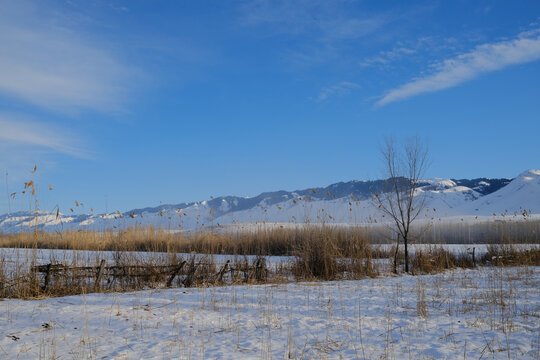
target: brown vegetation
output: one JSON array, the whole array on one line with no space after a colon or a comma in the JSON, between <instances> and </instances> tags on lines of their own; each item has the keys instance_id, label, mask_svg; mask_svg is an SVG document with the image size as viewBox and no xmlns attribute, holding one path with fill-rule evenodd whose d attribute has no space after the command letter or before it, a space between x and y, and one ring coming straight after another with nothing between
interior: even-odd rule
<instances>
[{"instance_id":1,"label":"brown vegetation","mask_svg":"<svg viewBox=\"0 0 540 360\"><path fill-rule=\"evenodd\" d=\"M43 232L24 233L0 235L0 248L23 248L116 251L142 251L147 252L196 253L215 254L284 256L297 254L299 249L305 246L305 241L316 238L330 240L342 256L349 257L356 255L358 251L371 241L363 228L328 226L306 226L291 228L258 228L253 231L231 232L224 232L202 231L190 233L179 232L175 233L155 229L152 225L144 228L105 232L87 231ZM385 253L376 253L376 257L387 257Z\"/></svg>"},{"instance_id":2,"label":"brown vegetation","mask_svg":"<svg viewBox=\"0 0 540 360\"><path fill-rule=\"evenodd\" d=\"M12 250L0 251L0 297L30 298L76 294L100 291L126 291L150 288L171 287L211 286L290 281L356 279L380 274L382 264L387 271L396 248L374 246L364 229L329 226L305 226L295 228L260 228L253 231L232 233L221 232L173 233L149 228L112 232L72 232L56 233L36 232L0 236L0 248L26 248L19 251L16 259L9 255ZM487 254L475 257L469 252L456 254L437 245L415 251L410 260L412 274L434 273L458 267L471 269L477 265L510 266L523 265L540 265L540 248L526 248L507 243L489 246ZM49 260L37 260L38 249L65 249L64 258L58 260L59 252L51 253ZM277 264L267 264L266 255L288 255ZM93 250L93 255L84 256L70 250ZM215 254L227 254L226 260Z\"/></svg>"},{"instance_id":3,"label":"brown vegetation","mask_svg":"<svg viewBox=\"0 0 540 360\"><path fill-rule=\"evenodd\" d=\"M489 265L494 266L540 266L540 247L525 248L515 244L490 244L487 248L487 252L478 259L475 259L473 251L456 254L447 250L440 246L431 247L426 250L417 250L412 259L412 274L418 274L437 273L448 269L459 268L473 268L479 265L485 266Z\"/></svg>"},{"instance_id":4,"label":"brown vegetation","mask_svg":"<svg viewBox=\"0 0 540 360\"><path fill-rule=\"evenodd\" d=\"M445 270L459 267L464 268L472 268L476 266L472 253L462 253L456 254L447 250L440 246L435 246L425 250L419 250L415 252L411 262L413 274L424 274L440 272Z\"/></svg>"},{"instance_id":5,"label":"brown vegetation","mask_svg":"<svg viewBox=\"0 0 540 360\"><path fill-rule=\"evenodd\" d=\"M136 255L126 256L122 253L115 255L113 261L102 259L94 264L78 264L75 260L68 264L59 263L39 265L8 267L4 259L0 260L0 298L34 298L71 295L94 292L126 291L152 288L173 287L217 286L221 285L262 283L275 278L269 278L269 270L263 257L250 258L238 257L220 264L211 255L182 257L171 254L164 256L148 256ZM270 273L277 278L278 271Z\"/></svg>"},{"instance_id":6,"label":"brown vegetation","mask_svg":"<svg viewBox=\"0 0 540 360\"><path fill-rule=\"evenodd\" d=\"M229 284L309 280L356 279L379 273L371 261L373 257L384 257L389 255L381 250L373 251L368 241L357 232L346 229L307 226L301 229L286 229L262 230L249 233L196 233L191 235L175 234L148 229L100 233L94 232L32 233L4 236L1 241L2 247L19 248L30 248L15 265L7 265L12 259L0 258L0 297L34 298L44 296L59 296L100 291L123 291L170 286L212 286ZM63 260L51 258L50 263L37 266L36 250L48 248L70 250L95 250L95 256L81 259L75 252ZM289 259L271 267L267 265L265 255L290 255ZM211 254L228 254L229 261L217 258Z\"/></svg>"},{"instance_id":7,"label":"brown vegetation","mask_svg":"<svg viewBox=\"0 0 540 360\"><path fill-rule=\"evenodd\" d=\"M488 264L496 266L516 266L525 265L540 266L540 247L531 248L531 249L520 248L519 246L511 244L503 244L495 245L493 244L488 246L488 251L481 259L484 264Z\"/></svg>"}]
</instances>

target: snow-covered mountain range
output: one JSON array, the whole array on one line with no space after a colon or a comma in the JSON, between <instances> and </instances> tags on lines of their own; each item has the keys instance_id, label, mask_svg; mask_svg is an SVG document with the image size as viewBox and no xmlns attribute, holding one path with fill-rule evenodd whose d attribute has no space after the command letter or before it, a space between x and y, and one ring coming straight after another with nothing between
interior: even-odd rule
<instances>
[{"instance_id":1,"label":"snow-covered mountain range","mask_svg":"<svg viewBox=\"0 0 540 360\"><path fill-rule=\"evenodd\" d=\"M153 225L168 230L194 229L258 223L313 223L366 224L384 221L380 213L372 203L373 190L382 188L385 180L340 182L329 186L288 192L284 191L266 192L254 197L227 196L214 198L205 201L136 209L123 213L74 215L44 212L35 213L21 212L0 216L0 232L9 233L24 231L37 227L46 231L123 229L129 227ZM540 170L528 170L513 179L428 179L422 181L419 193L426 197L426 211L423 215L425 219L445 219L450 221L455 218L496 219L520 219L534 217L540 213Z\"/></svg>"}]
</instances>

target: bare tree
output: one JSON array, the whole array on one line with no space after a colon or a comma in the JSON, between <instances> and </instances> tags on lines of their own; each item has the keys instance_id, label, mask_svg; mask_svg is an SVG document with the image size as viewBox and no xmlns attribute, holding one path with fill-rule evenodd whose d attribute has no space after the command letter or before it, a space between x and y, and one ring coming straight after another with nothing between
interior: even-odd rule
<instances>
[{"instance_id":1,"label":"bare tree","mask_svg":"<svg viewBox=\"0 0 540 360\"><path fill-rule=\"evenodd\" d=\"M397 271L397 257L399 246L399 238L403 239L404 249L405 271L409 273L409 263L408 248L410 237L411 225L425 208L425 197L418 194L418 188L428 166L428 147L416 136L406 142L402 146L398 146L393 138L387 138L384 146L381 150L381 154L384 160L387 178L384 189L376 193L374 199L375 203L385 216L388 216L397 235L397 241L394 262L394 271Z\"/></svg>"}]
</instances>

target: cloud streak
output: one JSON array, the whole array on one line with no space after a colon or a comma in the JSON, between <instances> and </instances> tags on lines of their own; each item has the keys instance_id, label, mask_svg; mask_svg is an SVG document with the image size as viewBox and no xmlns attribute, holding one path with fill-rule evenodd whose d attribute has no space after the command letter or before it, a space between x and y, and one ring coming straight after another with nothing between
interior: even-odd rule
<instances>
[{"instance_id":1,"label":"cloud streak","mask_svg":"<svg viewBox=\"0 0 540 360\"><path fill-rule=\"evenodd\" d=\"M427 75L415 79L397 88L391 90L376 102L376 106L383 106L393 102L401 100L425 93L434 92L450 88L471 80L482 74L499 70L509 66L534 61L540 59L540 29L521 32L516 38L493 43L479 45L474 50L443 61L434 65L434 71Z\"/></svg>"},{"instance_id":2,"label":"cloud streak","mask_svg":"<svg viewBox=\"0 0 540 360\"><path fill-rule=\"evenodd\" d=\"M416 53L417 49L410 48L402 46L398 46L400 47L396 47L389 51L383 51L378 55L364 59L358 64L363 67L369 67L375 65L386 65L392 62L405 56L411 55Z\"/></svg>"},{"instance_id":3,"label":"cloud streak","mask_svg":"<svg viewBox=\"0 0 540 360\"><path fill-rule=\"evenodd\" d=\"M331 43L356 39L370 35L385 25L391 20L386 14L373 14L363 17L353 17L348 9L354 2L347 1L303 0L280 0L276 1L266 0L254 0L246 3L242 8L243 17L240 22L247 26L272 25L276 32L296 35L303 34L314 34L318 41L324 43Z\"/></svg>"},{"instance_id":4,"label":"cloud streak","mask_svg":"<svg viewBox=\"0 0 540 360\"><path fill-rule=\"evenodd\" d=\"M352 82L344 81L339 82L339 83L322 89L317 97L317 101L321 102L326 100L330 97L336 96L345 95L351 92L352 90L361 87L357 84Z\"/></svg>"},{"instance_id":5,"label":"cloud streak","mask_svg":"<svg viewBox=\"0 0 540 360\"><path fill-rule=\"evenodd\" d=\"M88 149L81 137L75 133L62 127L49 122L30 120L25 117L10 113L0 113L0 154L4 154L0 158L0 169L4 172L9 172L10 181L20 181L25 180L32 168L37 164L40 169L50 169L57 166L57 155L64 155L81 159L91 159L93 154Z\"/></svg>"},{"instance_id":6,"label":"cloud streak","mask_svg":"<svg viewBox=\"0 0 540 360\"><path fill-rule=\"evenodd\" d=\"M9 115L0 114L0 142L10 150L22 147L30 147L48 150L81 158L89 158L89 154L78 144L81 142L76 135L57 126L46 124L42 122L36 122L30 121Z\"/></svg>"},{"instance_id":7,"label":"cloud streak","mask_svg":"<svg viewBox=\"0 0 540 360\"><path fill-rule=\"evenodd\" d=\"M86 37L72 27L68 28L63 24L70 24L69 17L58 12L54 13L55 17L49 16L48 9L39 9L31 3L16 3L4 2L0 0L1 11L0 17L0 93L40 107L60 111L70 111L74 109L89 109L108 112L120 111L128 96L128 91L133 78L137 77L137 71L119 61L112 51Z\"/></svg>"}]
</instances>

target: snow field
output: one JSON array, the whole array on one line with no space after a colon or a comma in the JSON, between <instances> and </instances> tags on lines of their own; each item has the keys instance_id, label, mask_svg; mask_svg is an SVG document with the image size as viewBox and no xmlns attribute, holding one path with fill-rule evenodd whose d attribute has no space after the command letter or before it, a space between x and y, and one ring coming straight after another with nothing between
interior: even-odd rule
<instances>
[{"instance_id":1,"label":"snow field","mask_svg":"<svg viewBox=\"0 0 540 360\"><path fill-rule=\"evenodd\" d=\"M302 283L138 291L130 293L93 294L31 301L17 300L0 300L0 357L8 359L100 359L104 358L119 359L262 359L303 358L326 359L352 358L367 359L480 359L538 359L540 355L540 267L516 267L512 268L480 268L476 270L456 270L436 275L385 277L355 281Z\"/></svg>"}]
</instances>

